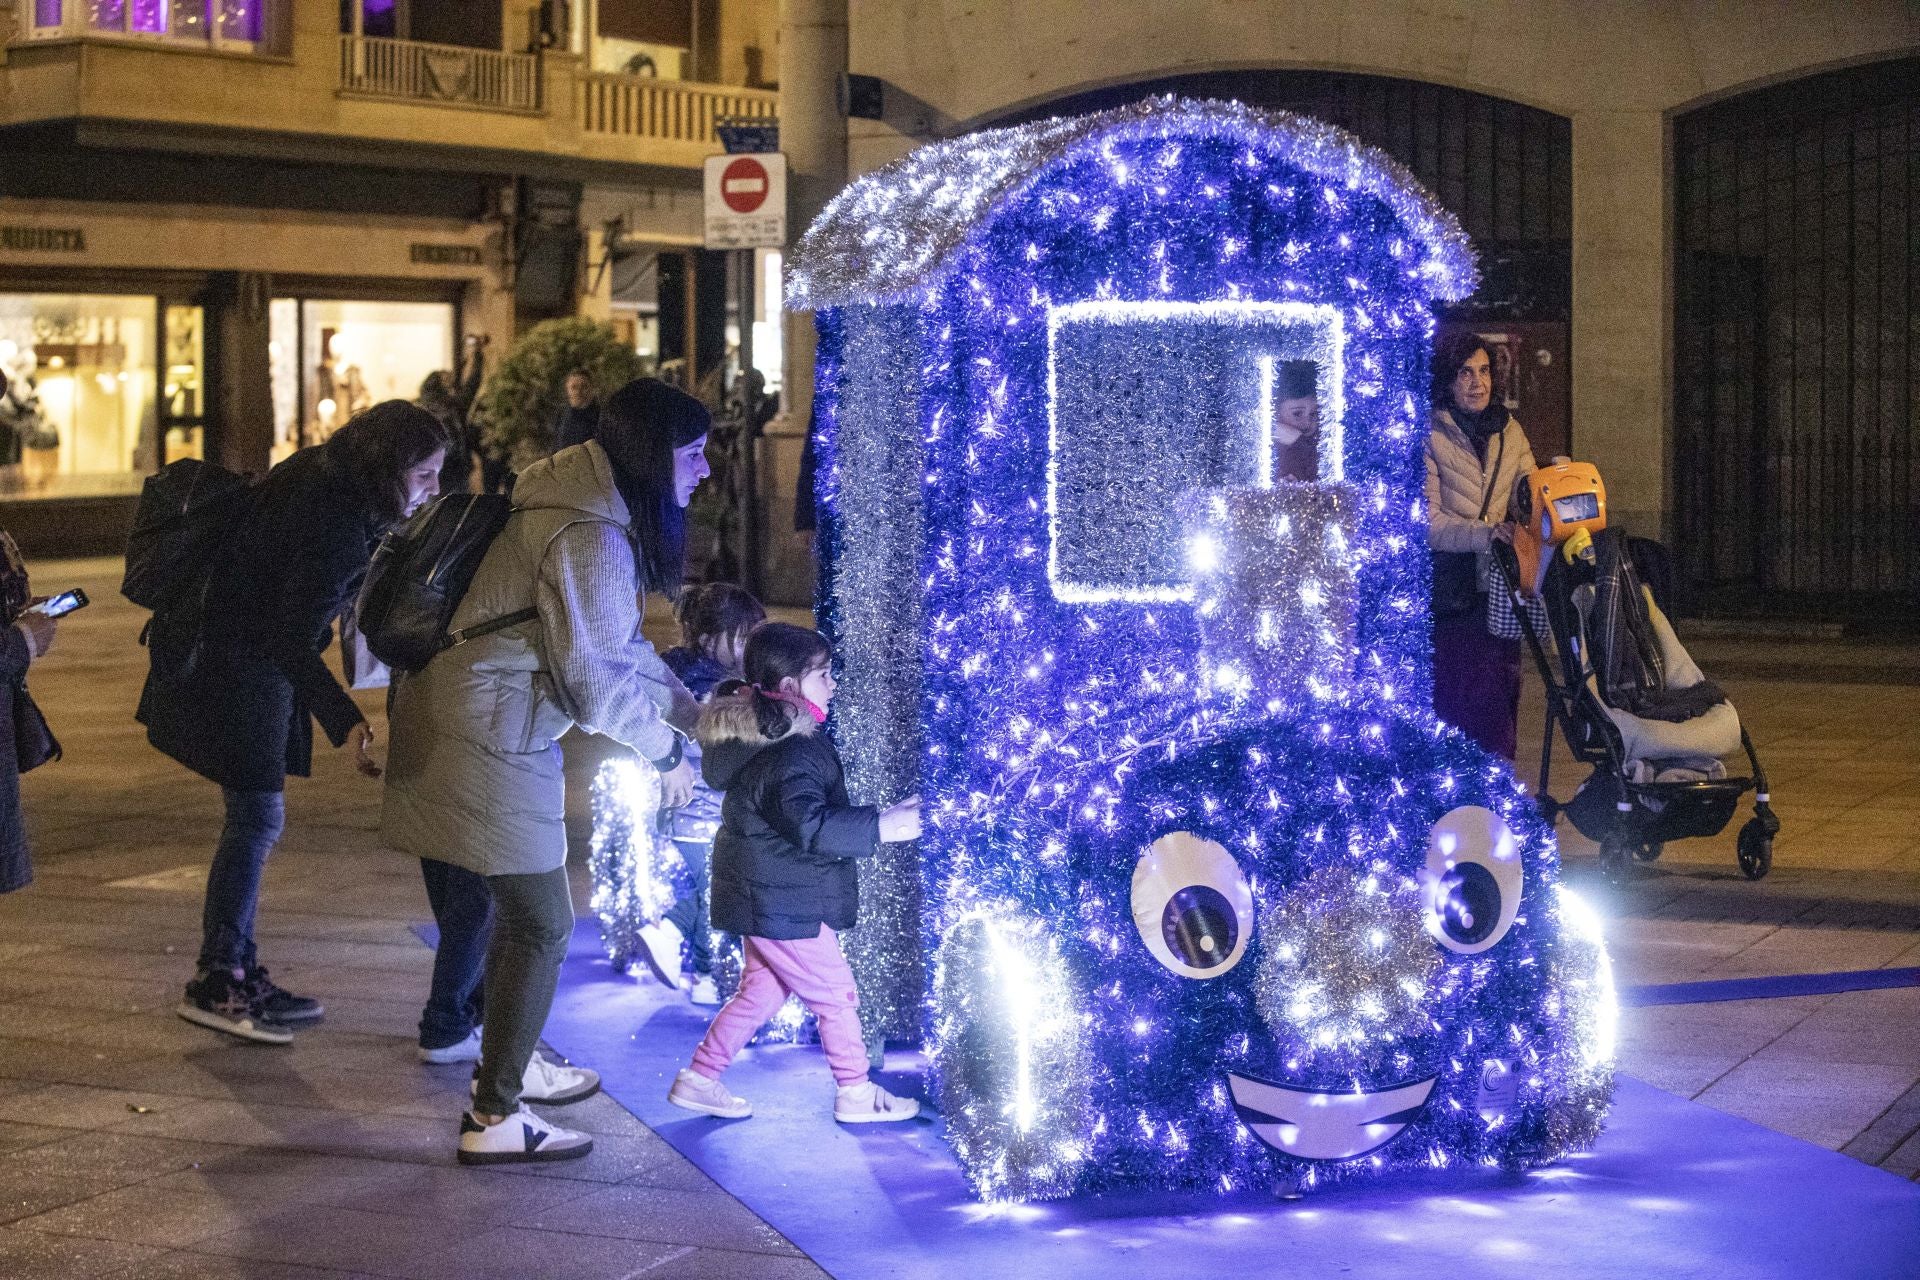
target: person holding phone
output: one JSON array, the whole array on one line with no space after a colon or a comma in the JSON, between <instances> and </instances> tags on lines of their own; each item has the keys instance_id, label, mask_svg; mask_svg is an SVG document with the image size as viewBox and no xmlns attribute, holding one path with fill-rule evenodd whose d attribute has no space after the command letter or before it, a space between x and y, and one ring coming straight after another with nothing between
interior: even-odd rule
<instances>
[{"instance_id":1,"label":"person holding phone","mask_svg":"<svg viewBox=\"0 0 1920 1280\"><path fill-rule=\"evenodd\" d=\"M0 634L0 894L25 888L33 879L20 790L21 745L16 739L16 701L28 697L24 680L31 664L50 650L57 634L57 622L46 610L30 607L30 589L25 565L11 536L0 530L0 600L12 622ZM0 372L0 394L5 392L5 374Z\"/></svg>"},{"instance_id":2,"label":"person holding phone","mask_svg":"<svg viewBox=\"0 0 1920 1280\"><path fill-rule=\"evenodd\" d=\"M336 748L351 744L359 773L378 779L371 727L323 658L335 620L354 597L381 534L435 497L448 440L435 417L414 405L393 399L363 411L321 444L302 450L272 469L222 543L196 608L155 613L149 636L150 670L138 714L154 747L221 787L226 821L209 870L197 971L175 1012L190 1022L255 1042L288 1044L292 1027L322 1017L321 1002L277 987L258 958L253 932L266 860L283 832L285 777L310 774L315 720Z\"/></svg>"}]
</instances>

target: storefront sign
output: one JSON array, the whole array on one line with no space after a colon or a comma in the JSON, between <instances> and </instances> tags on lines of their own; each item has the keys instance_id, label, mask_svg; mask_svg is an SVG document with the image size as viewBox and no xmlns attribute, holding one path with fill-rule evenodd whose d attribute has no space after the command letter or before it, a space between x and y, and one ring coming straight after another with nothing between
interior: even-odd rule
<instances>
[{"instance_id":1,"label":"storefront sign","mask_svg":"<svg viewBox=\"0 0 1920 1280\"><path fill-rule=\"evenodd\" d=\"M452 266L476 266L482 264L482 254L480 248L469 245L459 245L416 243L410 245L410 259L414 264Z\"/></svg>"},{"instance_id":2,"label":"storefront sign","mask_svg":"<svg viewBox=\"0 0 1920 1280\"><path fill-rule=\"evenodd\" d=\"M704 175L704 244L710 249L778 248L784 246L786 235L786 162L783 154L777 153L714 156L706 159Z\"/></svg>"},{"instance_id":3,"label":"storefront sign","mask_svg":"<svg viewBox=\"0 0 1920 1280\"><path fill-rule=\"evenodd\" d=\"M84 230L80 228L52 228L28 226L0 226L0 249L36 252L85 252L86 246Z\"/></svg>"}]
</instances>

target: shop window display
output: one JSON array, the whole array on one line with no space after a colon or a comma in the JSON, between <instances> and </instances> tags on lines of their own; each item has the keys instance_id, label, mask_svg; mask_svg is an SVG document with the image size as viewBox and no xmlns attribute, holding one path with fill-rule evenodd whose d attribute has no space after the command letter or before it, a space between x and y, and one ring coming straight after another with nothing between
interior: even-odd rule
<instances>
[{"instance_id":1,"label":"shop window display","mask_svg":"<svg viewBox=\"0 0 1920 1280\"><path fill-rule=\"evenodd\" d=\"M136 492L141 478L159 464L156 394L156 301L150 297L102 295L0 294L0 363L12 383L0 409L0 494L31 497L93 496Z\"/></svg>"},{"instance_id":2,"label":"shop window display","mask_svg":"<svg viewBox=\"0 0 1920 1280\"><path fill-rule=\"evenodd\" d=\"M442 303L346 301L281 298L271 302L269 318L275 428L274 462L303 446L323 441L356 413L387 399L414 400L428 374L454 368L454 308Z\"/></svg>"}]
</instances>

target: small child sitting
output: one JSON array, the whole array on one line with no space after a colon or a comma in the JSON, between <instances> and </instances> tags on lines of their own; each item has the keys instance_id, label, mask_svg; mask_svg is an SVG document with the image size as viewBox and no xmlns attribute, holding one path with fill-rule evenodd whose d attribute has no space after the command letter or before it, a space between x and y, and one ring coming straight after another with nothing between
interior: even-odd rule
<instances>
[{"instance_id":1,"label":"small child sitting","mask_svg":"<svg viewBox=\"0 0 1920 1280\"><path fill-rule=\"evenodd\" d=\"M791 993L816 1015L820 1040L837 1084L834 1118L844 1123L900 1122L918 1114L918 1102L894 1096L868 1078L869 1059L858 1019L855 982L838 944L838 933L854 926L857 910L856 859L872 856L880 843L913 839L920 833L920 799L915 796L885 810L849 804L839 754L820 728L835 690L831 648L818 632L778 622L764 624L750 635L743 659L749 685L721 685L702 716L697 733L704 750L703 771L709 785L725 792L721 828L714 845L711 907L714 926L743 935L744 965L739 989L718 1013L688 1066L677 1074L668 1101L688 1110L730 1119L751 1116L751 1104L727 1091L720 1074Z\"/></svg>"}]
</instances>

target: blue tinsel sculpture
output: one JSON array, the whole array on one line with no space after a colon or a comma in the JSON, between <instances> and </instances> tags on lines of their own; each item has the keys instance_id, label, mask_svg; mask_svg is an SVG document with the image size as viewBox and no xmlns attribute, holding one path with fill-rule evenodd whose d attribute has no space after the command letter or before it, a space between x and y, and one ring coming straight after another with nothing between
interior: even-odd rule
<instances>
[{"instance_id":1,"label":"blue tinsel sculpture","mask_svg":"<svg viewBox=\"0 0 1920 1280\"><path fill-rule=\"evenodd\" d=\"M1114 112L982 133L927 147L852 184L809 231L793 266L791 301L819 312L818 437L829 624L846 663L835 725L861 798L880 801L922 788L930 822L917 848L892 848L864 875L861 926L850 942L872 1031L927 1038L953 1145L982 1198L1038 1198L1112 1186L1300 1185L1396 1166L1535 1165L1595 1139L1611 1092L1613 995L1597 921L1558 881L1554 837L1508 769L1433 719L1422 463L1433 302L1470 293L1476 268L1458 224L1394 163L1328 125L1228 104L1159 100ZM1312 361L1322 419L1312 475L1276 473L1276 370Z\"/></svg>"}]
</instances>

